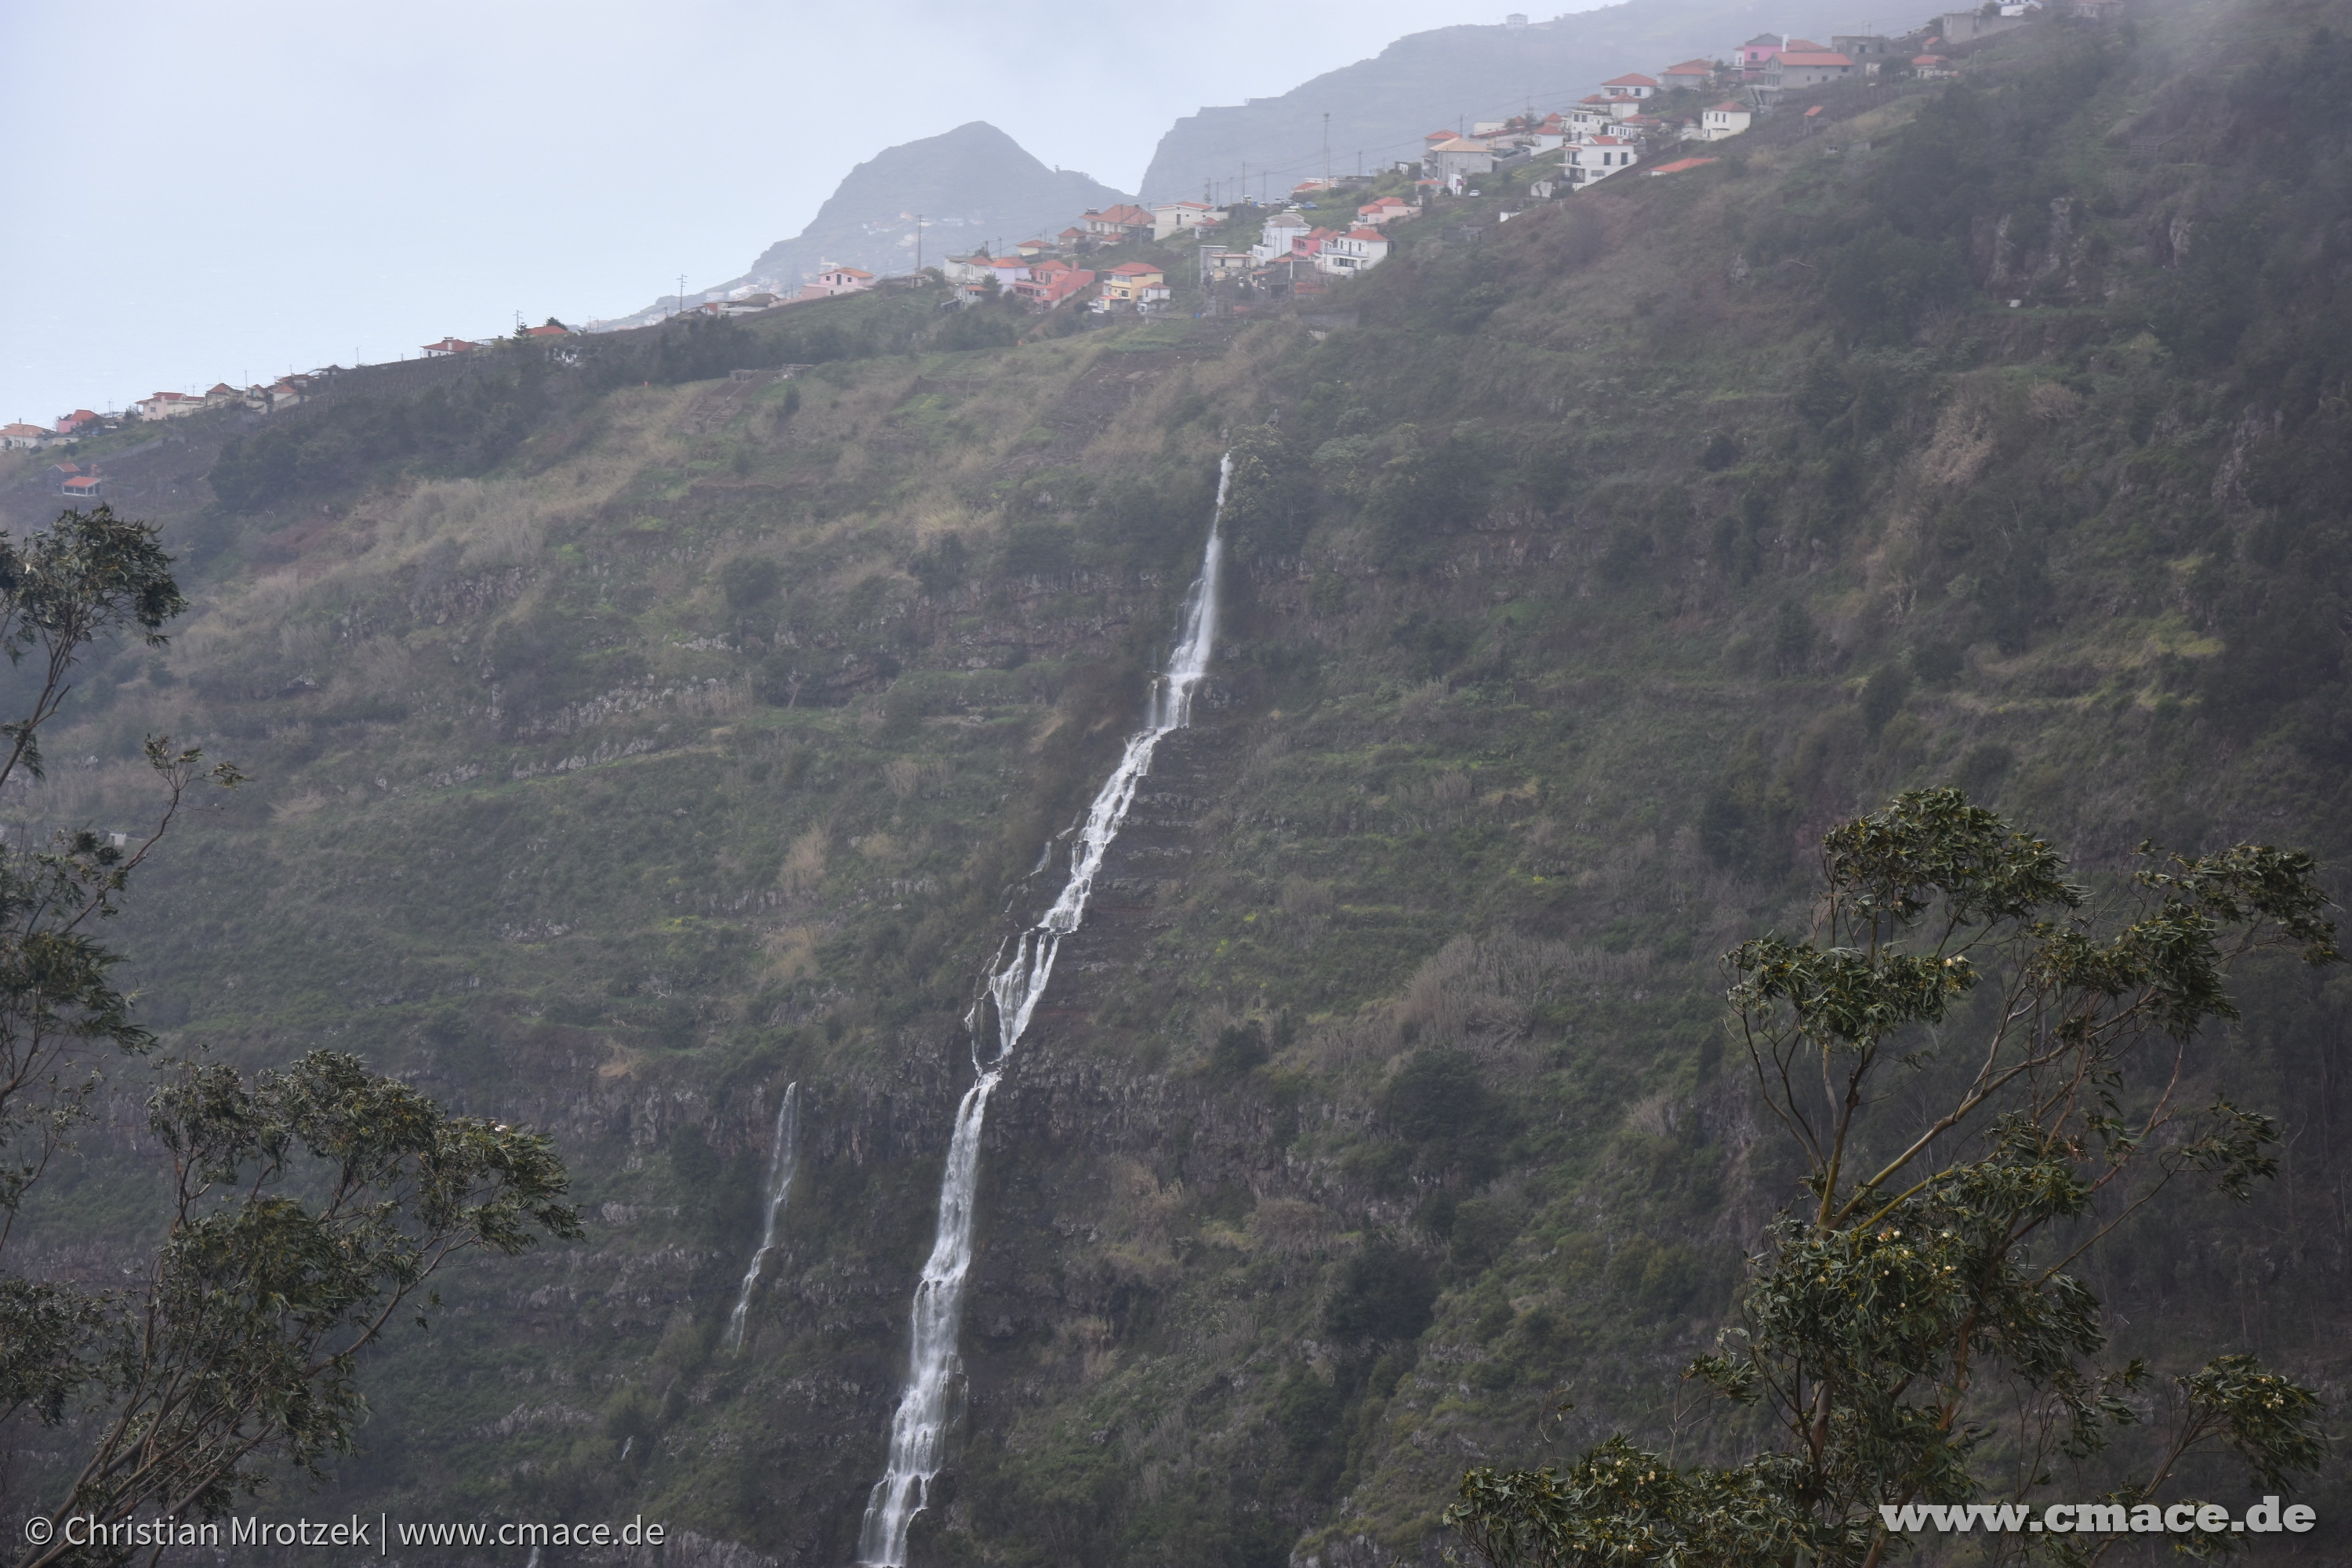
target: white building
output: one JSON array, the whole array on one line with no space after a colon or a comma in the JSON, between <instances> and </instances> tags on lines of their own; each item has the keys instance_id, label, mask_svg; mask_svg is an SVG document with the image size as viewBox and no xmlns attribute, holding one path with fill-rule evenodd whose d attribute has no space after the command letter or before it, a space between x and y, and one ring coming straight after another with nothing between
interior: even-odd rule
<instances>
[{"instance_id":1,"label":"white building","mask_svg":"<svg viewBox=\"0 0 2352 1568\"><path fill-rule=\"evenodd\" d=\"M1223 223L1228 212L1201 202L1183 201L1171 203L1155 204L1151 209L1154 240L1163 240L1204 224L1213 225Z\"/></svg>"},{"instance_id":2,"label":"white building","mask_svg":"<svg viewBox=\"0 0 2352 1568\"><path fill-rule=\"evenodd\" d=\"M1566 149L1565 164L1568 180L1577 187L1586 186L1630 169L1639 161L1639 147L1630 139L1604 136Z\"/></svg>"},{"instance_id":3,"label":"white building","mask_svg":"<svg viewBox=\"0 0 2352 1568\"><path fill-rule=\"evenodd\" d=\"M1734 101L1724 101L1703 110L1700 119L1700 139L1710 142L1723 140L1747 132L1752 123L1752 111L1746 107Z\"/></svg>"},{"instance_id":4,"label":"white building","mask_svg":"<svg viewBox=\"0 0 2352 1568\"><path fill-rule=\"evenodd\" d=\"M133 405L133 413L142 420L159 420L185 416L199 411L204 405L204 399L199 396L170 392L158 392L148 398L140 400Z\"/></svg>"},{"instance_id":5,"label":"white building","mask_svg":"<svg viewBox=\"0 0 2352 1568\"><path fill-rule=\"evenodd\" d=\"M1490 173L1496 164L1492 149L1483 142L1459 137L1433 145L1424 154L1424 166L1430 176L1436 179L1448 189L1459 194L1467 178Z\"/></svg>"},{"instance_id":6,"label":"white building","mask_svg":"<svg viewBox=\"0 0 2352 1568\"><path fill-rule=\"evenodd\" d=\"M854 267L834 266L820 271L801 289L799 298L803 300L825 299L870 289L876 281L873 274Z\"/></svg>"},{"instance_id":7,"label":"white building","mask_svg":"<svg viewBox=\"0 0 2352 1568\"><path fill-rule=\"evenodd\" d=\"M1314 259L1318 269L1337 276L1351 276L1377 266L1389 253L1391 242L1376 228L1360 226L1342 235L1337 235L1326 239Z\"/></svg>"},{"instance_id":8,"label":"white building","mask_svg":"<svg viewBox=\"0 0 2352 1568\"><path fill-rule=\"evenodd\" d=\"M1291 210L1265 219L1260 243L1251 248L1250 256L1261 265L1290 256L1295 241L1311 233L1314 226L1301 214Z\"/></svg>"}]
</instances>

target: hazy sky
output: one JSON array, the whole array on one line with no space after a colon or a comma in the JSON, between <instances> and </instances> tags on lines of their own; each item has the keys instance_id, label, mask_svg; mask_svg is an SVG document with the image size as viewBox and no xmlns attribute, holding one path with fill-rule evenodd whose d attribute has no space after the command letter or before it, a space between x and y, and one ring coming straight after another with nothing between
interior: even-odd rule
<instances>
[{"instance_id":1,"label":"hazy sky","mask_svg":"<svg viewBox=\"0 0 2352 1568\"><path fill-rule=\"evenodd\" d=\"M692 289L734 277L767 243L797 232L845 171L882 148L983 118L1043 158L1132 191L1162 130L1197 107L1276 93L1433 24L1501 21L1505 11L1434 13L1408 0L1201 0L1182 6L929 1L815 4L714 0L119 0L105 5L0 0L0 142L16 174L0 256L0 420L47 423L75 406L118 407L152 392L248 382L326 363L391 359L446 333L478 337L510 329L516 310L534 321L622 315L674 289L682 271Z\"/></svg>"}]
</instances>

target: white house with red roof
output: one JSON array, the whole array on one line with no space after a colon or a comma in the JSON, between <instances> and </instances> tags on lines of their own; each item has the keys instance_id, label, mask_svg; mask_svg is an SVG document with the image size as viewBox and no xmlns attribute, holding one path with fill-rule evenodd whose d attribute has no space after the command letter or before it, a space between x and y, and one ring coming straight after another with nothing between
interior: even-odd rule
<instances>
[{"instance_id":1,"label":"white house with red roof","mask_svg":"<svg viewBox=\"0 0 2352 1568\"><path fill-rule=\"evenodd\" d=\"M1117 243L1151 238L1155 220L1151 213L1132 204L1121 203L1101 211L1089 210L1082 216L1082 223L1089 237L1101 243Z\"/></svg>"},{"instance_id":2,"label":"white house with red roof","mask_svg":"<svg viewBox=\"0 0 2352 1568\"><path fill-rule=\"evenodd\" d=\"M1710 142L1723 140L1747 132L1752 124L1753 113L1746 105L1727 100L1708 107L1701 111L1699 139Z\"/></svg>"},{"instance_id":3,"label":"white house with red roof","mask_svg":"<svg viewBox=\"0 0 2352 1568\"><path fill-rule=\"evenodd\" d=\"M456 339L452 336L422 346L422 353L427 357L444 357L475 351L479 345L472 342Z\"/></svg>"},{"instance_id":4,"label":"white house with red roof","mask_svg":"<svg viewBox=\"0 0 2352 1568\"><path fill-rule=\"evenodd\" d=\"M1656 95L1661 86L1659 79L1639 73L1627 73L1601 83L1601 94L1612 99L1643 99Z\"/></svg>"},{"instance_id":5,"label":"white house with red roof","mask_svg":"<svg viewBox=\"0 0 2352 1568\"><path fill-rule=\"evenodd\" d=\"M1690 89L1704 91L1712 84L1717 68L1714 61L1694 58L1666 68L1659 74L1662 89Z\"/></svg>"},{"instance_id":6,"label":"white house with red roof","mask_svg":"<svg viewBox=\"0 0 2352 1568\"><path fill-rule=\"evenodd\" d=\"M802 288L798 296L803 300L828 299L869 290L875 286L875 275L855 267L833 266L821 270Z\"/></svg>"},{"instance_id":7,"label":"white house with red roof","mask_svg":"<svg viewBox=\"0 0 2352 1568\"><path fill-rule=\"evenodd\" d=\"M133 404L132 411L142 420L154 421L181 416L194 413L204 406L204 398L196 395L170 392L158 392Z\"/></svg>"},{"instance_id":8,"label":"white house with red roof","mask_svg":"<svg viewBox=\"0 0 2352 1568\"><path fill-rule=\"evenodd\" d=\"M37 449L46 447L58 438L55 433L40 426L21 423L13 423L0 426L0 449Z\"/></svg>"},{"instance_id":9,"label":"white house with red roof","mask_svg":"<svg viewBox=\"0 0 2352 1568\"><path fill-rule=\"evenodd\" d=\"M1357 218L1359 226L1380 227L1387 222L1408 218L1417 210L1413 205L1401 197L1390 195L1358 208Z\"/></svg>"},{"instance_id":10,"label":"white house with red roof","mask_svg":"<svg viewBox=\"0 0 2352 1568\"><path fill-rule=\"evenodd\" d=\"M1314 258L1319 270L1338 276L1352 276L1375 267L1388 256L1392 243L1375 227L1360 226L1345 234L1334 235L1323 241Z\"/></svg>"},{"instance_id":11,"label":"white house with red roof","mask_svg":"<svg viewBox=\"0 0 2352 1568\"><path fill-rule=\"evenodd\" d=\"M1566 149L1564 165L1570 184L1581 188L1624 172L1639 163L1640 148L1633 139L1604 135Z\"/></svg>"},{"instance_id":12,"label":"white house with red roof","mask_svg":"<svg viewBox=\"0 0 2352 1568\"><path fill-rule=\"evenodd\" d=\"M962 257L950 256L941 265L940 270L946 282L958 285L980 283L992 275L990 269L994 258L983 249Z\"/></svg>"}]
</instances>

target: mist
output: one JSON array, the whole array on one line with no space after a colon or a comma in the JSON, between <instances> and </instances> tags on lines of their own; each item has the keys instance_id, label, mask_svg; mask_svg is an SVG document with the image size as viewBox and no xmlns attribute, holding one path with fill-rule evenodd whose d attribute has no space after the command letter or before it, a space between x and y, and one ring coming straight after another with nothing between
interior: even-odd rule
<instances>
[{"instance_id":1,"label":"mist","mask_svg":"<svg viewBox=\"0 0 2352 1568\"><path fill-rule=\"evenodd\" d=\"M674 289L731 278L768 243L797 232L845 172L882 148L984 118L1045 160L1132 191L1169 122L1203 105L1274 93L1440 21L1499 22L1503 12L1441 17L1400 0L1315 0L1271 9L1220 0L1181 10L1090 8L1077 26L1061 6L918 4L867 7L614 0L492 5L405 0L325 8L283 3L0 8L0 131L18 164L20 197L0 271L0 419L47 423L71 407L114 408L157 390L195 391L330 363L394 359L446 334L484 337L529 321L621 315Z\"/></svg>"}]
</instances>

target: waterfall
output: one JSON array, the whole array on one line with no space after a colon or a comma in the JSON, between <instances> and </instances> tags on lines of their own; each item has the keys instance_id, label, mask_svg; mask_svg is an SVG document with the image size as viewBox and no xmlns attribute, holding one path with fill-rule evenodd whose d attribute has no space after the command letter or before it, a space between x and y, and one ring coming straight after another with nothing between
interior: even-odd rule
<instances>
[{"instance_id":1,"label":"waterfall","mask_svg":"<svg viewBox=\"0 0 2352 1568\"><path fill-rule=\"evenodd\" d=\"M748 1265L730 1321L728 1339L730 1350L740 1352L744 1340L750 1302L764 1265L775 1247L777 1226L788 1197L796 1170L798 1129L797 1082L788 1085L778 1110L772 1137L766 1214L761 1243Z\"/></svg>"},{"instance_id":2,"label":"waterfall","mask_svg":"<svg viewBox=\"0 0 2352 1568\"><path fill-rule=\"evenodd\" d=\"M951 1396L961 1369L957 1349L971 1241L981 1139L988 1102L1046 988L1060 943L1082 923L1099 868L1164 735L1189 724L1192 702L1214 651L1223 545L1219 526L1233 463L1229 453L1221 465L1215 510L1201 568L1187 595L1176 645L1153 688L1143 727L1127 739L1119 763L1094 798L1073 849L1067 880L1045 916L1003 948L968 1017L977 1079L958 1107L941 1184L935 1241L913 1300L907 1379L892 1421L886 1473L874 1488L861 1526L857 1562L871 1568L905 1568L908 1531L944 1460Z\"/></svg>"}]
</instances>

